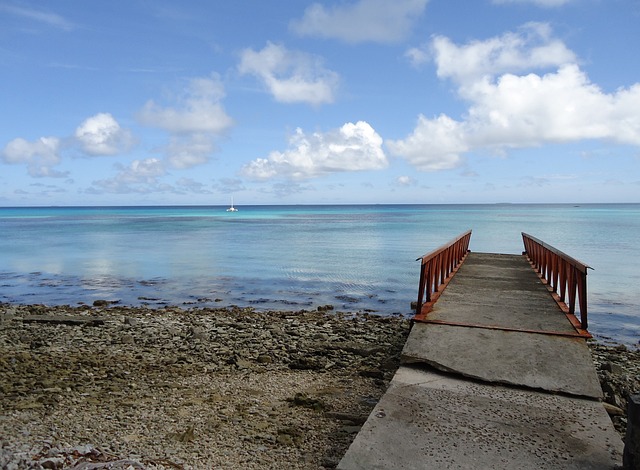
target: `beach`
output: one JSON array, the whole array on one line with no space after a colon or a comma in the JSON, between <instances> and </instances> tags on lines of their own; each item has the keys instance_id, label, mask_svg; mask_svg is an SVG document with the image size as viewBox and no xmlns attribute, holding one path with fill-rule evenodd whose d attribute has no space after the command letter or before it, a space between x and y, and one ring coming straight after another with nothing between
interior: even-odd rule
<instances>
[{"instance_id":1,"label":"beach","mask_svg":"<svg viewBox=\"0 0 640 470\"><path fill-rule=\"evenodd\" d=\"M179 469L204 468L245 469L315 469L335 467L395 372L409 327L407 318L314 311L259 313L250 308L202 309L167 308L158 310L113 306L45 307L40 305L14 306L0 305L0 409L1 468L112 468Z\"/></svg>"},{"instance_id":2,"label":"beach","mask_svg":"<svg viewBox=\"0 0 640 470\"><path fill-rule=\"evenodd\" d=\"M407 318L337 313L332 311L258 312L250 308L203 309L124 307L97 302L97 306L0 305L0 404L1 468L150 469L186 469L209 468L240 469L334 469L394 375L411 324ZM605 394L606 405L619 432L624 436L626 396L640 392L640 353L619 345L591 343L592 352Z\"/></svg>"}]
</instances>

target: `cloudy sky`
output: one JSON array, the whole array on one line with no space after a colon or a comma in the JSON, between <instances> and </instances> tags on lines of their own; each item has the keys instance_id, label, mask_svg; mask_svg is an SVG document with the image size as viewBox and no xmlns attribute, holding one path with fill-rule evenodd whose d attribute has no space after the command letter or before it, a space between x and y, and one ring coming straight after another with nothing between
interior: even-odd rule
<instances>
[{"instance_id":1,"label":"cloudy sky","mask_svg":"<svg viewBox=\"0 0 640 470\"><path fill-rule=\"evenodd\" d=\"M640 15L640 0L249 0L218 2L203 0L56 1L0 0L0 205L68 205L227 204L232 196L237 204L547 202L640 202Z\"/></svg>"}]
</instances>

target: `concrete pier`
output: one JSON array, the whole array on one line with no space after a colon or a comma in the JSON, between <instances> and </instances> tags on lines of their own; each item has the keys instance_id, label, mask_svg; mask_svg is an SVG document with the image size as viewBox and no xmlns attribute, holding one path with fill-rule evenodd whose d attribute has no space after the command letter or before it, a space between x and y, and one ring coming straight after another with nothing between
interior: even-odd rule
<instances>
[{"instance_id":1,"label":"concrete pier","mask_svg":"<svg viewBox=\"0 0 640 470\"><path fill-rule=\"evenodd\" d=\"M403 351L403 364L339 465L338 470L407 469L613 469L622 464L623 444L601 402L602 393L588 348L523 256L471 253L435 305L426 322L415 323Z\"/></svg>"}]
</instances>

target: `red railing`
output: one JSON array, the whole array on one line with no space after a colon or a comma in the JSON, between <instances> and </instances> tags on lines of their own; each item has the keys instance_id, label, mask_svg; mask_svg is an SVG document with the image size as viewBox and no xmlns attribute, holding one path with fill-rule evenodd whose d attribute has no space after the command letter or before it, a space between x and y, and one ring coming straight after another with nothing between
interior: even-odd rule
<instances>
[{"instance_id":1,"label":"red railing","mask_svg":"<svg viewBox=\"0 0 640 470\"><path fill-rule=\"evenodd\" d=\"M418 300L416 306L416 315L415 319L419 319L423 316L427 314L448 283L450 279L457 271L467 255L472 231L469 230L446 244L416 259L421 261L420 281L418 292Z\"/></svg>"},{"instance_id":2,"label":"red railing","mask_svg":"<svg viewBox=\"0 0 640 470\"><path fill-rule=\"evenodd\" d=\"M522 235L526 254L529 262L550 291L558 304L566 314L571 314L570 319L576 327L586 331L588 326L587 313L587 269L594 269L589 266L571 257L540 240L523 232ZM577 321L576 308L580 311L580 322Z\"/></svg>"}]
</instances>

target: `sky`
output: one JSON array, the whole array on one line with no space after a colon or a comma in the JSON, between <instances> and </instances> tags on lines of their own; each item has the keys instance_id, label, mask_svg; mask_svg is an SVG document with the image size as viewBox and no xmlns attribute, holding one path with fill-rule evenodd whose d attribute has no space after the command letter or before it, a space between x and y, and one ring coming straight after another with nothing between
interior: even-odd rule
<instances>
[{"instance_id":1,"label":"sky","mask_svg":"<svg viewBox=\"0 0 640 470\"><path fill-rule=\"evenodd\" d=\"M640 202L640 0L260 0L213 2L209 0L54 0L50 1L0 0L0 206L82 205L228 205L232 197L237 207L244 204L541 203Z\"/></svg>"}]
</instances>

